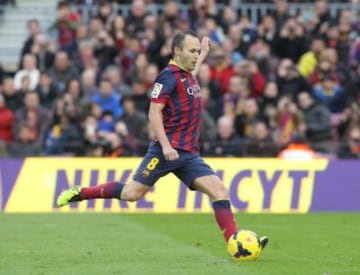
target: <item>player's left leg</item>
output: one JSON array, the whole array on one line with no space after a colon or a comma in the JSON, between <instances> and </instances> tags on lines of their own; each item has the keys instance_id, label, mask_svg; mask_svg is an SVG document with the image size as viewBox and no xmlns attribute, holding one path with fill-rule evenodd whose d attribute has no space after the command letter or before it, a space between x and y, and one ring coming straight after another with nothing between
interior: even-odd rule
<instances>
[{"instance_id":1,"label":"player's left leg","mask_svg":"<svg viewBox=\"0 0 360 275\"><path fill-rule=\"evenodd\" d=\"M228 191L220 179L215 175L209 175L196 178L191 186L193 189L197 190L206 194L210 197L213 202L213 206L216 219L218 224L221 229L223 234L226 241L231 237L231 235L237 231L236 224L233 214L231 210ZM269 240L267 236L260 237L260 243L263 250L267 244Z\"/></svg>"},{"instance_id":2,"label":"player's left leg","mask_svg":"<svg viewBox=\"0 0 360 275\"><path fill-rule=\"evenodd\" d=\"M231 235L237 231L236 224L230 207L229 194L227 189L211 167L205 163L203 159L199 156L187 152L187 160L183 166L174 171L175 175L178 177L191 189L200 191L208 195L212 201L214 211L216 220L227 242Z\"/></svg>"},{"instance_id":3,"label":"player's left leg","mask_svg":"<svg viewBox=\"0 0 360 275\"><path fill-rule=\"evenodd\" d=\"M212 201L212 203L216 220L223 234L226 242L231 236L231 235L237 231L235 220L232 212L229 199L229 195L228 191L220 179L215 175L204 175L206 176L201 176L195 179L190 187L194 189L204 193L208 195Z\"/></svg>"}]
</instances>

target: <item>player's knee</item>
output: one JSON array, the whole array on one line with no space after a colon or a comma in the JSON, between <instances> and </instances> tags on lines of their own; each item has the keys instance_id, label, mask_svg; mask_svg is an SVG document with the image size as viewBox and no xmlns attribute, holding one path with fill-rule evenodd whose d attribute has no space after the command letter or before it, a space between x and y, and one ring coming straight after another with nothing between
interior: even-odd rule
<instances>
[{"instance_id":1,"label":"player's knee","mask_svg":"<svg viewBox=\"0 0 360 275\"><path fill-rule=\"evenodd\" d=\"M121 194L121 198L122 200L131 202L139 200L143 195L143 193L139 191L132 189L126 189L124 188L123 192Z\"/></svg>"},{"instance_id":2,"label":"player's knee","mask_svg":"<svg viewBox=\"0 0 360 275\"><path fill-rule=\"evenodd\" d=\"M128 191L124 190L126 191L121 194L121 198L122 200L131 202L139 200L142 196L143 195L139 192L133 191Z\"/></svg>"},{"instance_id":3,"label":"player's knee","mask_svg":"<svg viewBox=\"0 0 360 275\"><path fill-rule=\"evenodd\" d=\"M213 190L212 195L214 200L225 200L229 199L229 191L224 187L226 186L223 186L219 187Z\"/></svg>"}]
</instances>

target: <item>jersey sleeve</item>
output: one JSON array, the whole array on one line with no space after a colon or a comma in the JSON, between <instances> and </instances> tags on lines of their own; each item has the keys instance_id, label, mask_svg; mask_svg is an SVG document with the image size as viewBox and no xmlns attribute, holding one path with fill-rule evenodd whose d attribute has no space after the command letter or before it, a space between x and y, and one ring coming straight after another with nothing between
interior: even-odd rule
<instances>
[{"instance_id":1,"label":"jersey sleeve","mask_svg":"<svg viewBox=\"0 0 360 275\"><path fill-rule=\"evenodd\" d=\"M158 103L166 104L169 99L171 98L171 94L172 94L176 87L176 78L171 70L164 70L156 79L151 92L151 102Z\"/></svg>"}]
</instances>

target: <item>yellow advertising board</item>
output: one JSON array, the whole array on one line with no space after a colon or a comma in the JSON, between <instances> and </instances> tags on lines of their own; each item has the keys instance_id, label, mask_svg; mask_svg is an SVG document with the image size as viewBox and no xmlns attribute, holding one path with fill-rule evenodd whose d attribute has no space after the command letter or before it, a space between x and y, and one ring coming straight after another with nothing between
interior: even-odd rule
<instances>
[{"instance_id":1,"label":"yellow advertising board","mask_svg":"<svg viewBox=\"0 0 360 275\"><path fill-rule=\"evenodd\" d=\"M86 187L112 181L129 182L134 172L141 160L140 158L120 158L116 159L94 158L29 158L23 160L7 198L4 207L4 212L83 212L87 211L100 212L125 212L130 213L141 212L164 213L192 213L196 212L205 213L212 212L211 204L208 198L203 194L191 191L174 176L170 174L160 179L146 196L137 202L130 203L116 200L93 200L80 202L60 209L56 207L55 202L61 191L75 185ZM209 158L205 161L212 167L230 190L230 198L234 211L241 211L255 213L263 212L282 213L296 212L301 213L308 212L311 205L316 174L325 170L328 164L328 160L302 161L286 161L274 159Z\"/></svg>"}]
</instances>

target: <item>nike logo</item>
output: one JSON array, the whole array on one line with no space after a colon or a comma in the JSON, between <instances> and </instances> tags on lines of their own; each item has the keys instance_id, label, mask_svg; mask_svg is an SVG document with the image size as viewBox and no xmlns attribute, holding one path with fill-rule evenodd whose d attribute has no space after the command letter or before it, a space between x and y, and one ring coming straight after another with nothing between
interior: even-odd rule
<instances>
[{"instance_id":1,"label":"nike logo","mask_svg":"<svg viewBox=\"0 0 360 275\"><path fill-rule=\"evenodd\" d=\"M181 81L184 82L186 81L186 78L181 78Z\"/></svg>"}]
</instances>

